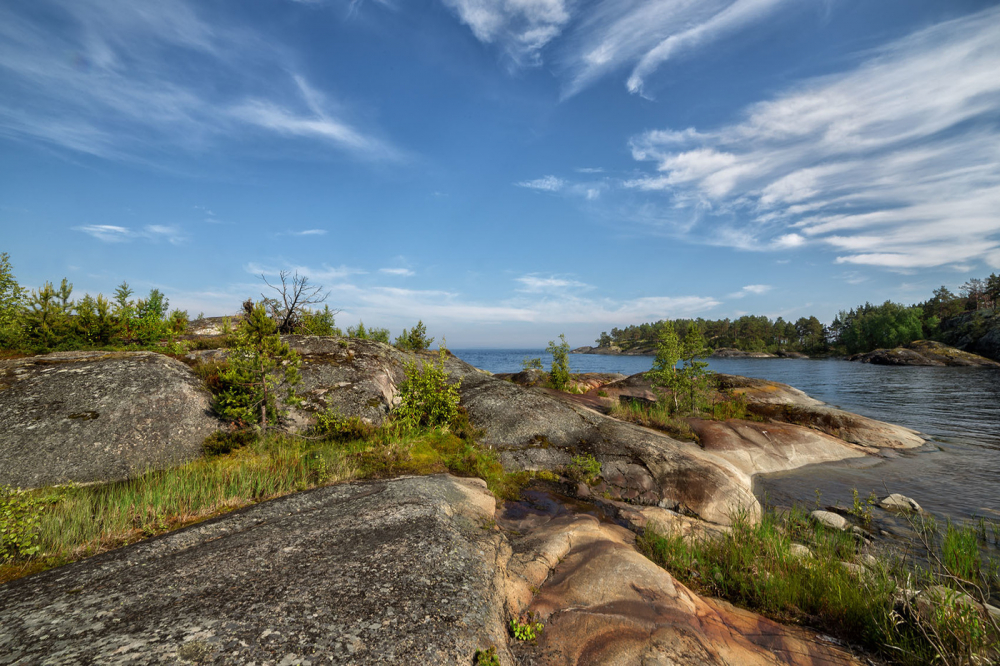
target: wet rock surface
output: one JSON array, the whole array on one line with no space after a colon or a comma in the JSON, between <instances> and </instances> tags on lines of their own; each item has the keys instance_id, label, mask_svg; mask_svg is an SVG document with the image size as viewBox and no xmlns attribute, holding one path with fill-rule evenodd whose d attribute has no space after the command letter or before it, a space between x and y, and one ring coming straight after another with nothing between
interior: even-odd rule
<instances>
[{"instance_id":1,"label":"wet rock surface","mask_svg":"<svg viewBox=\"0 0 1000 666\"><path fill-rule=\"evenodd\" d=\"M209 394L183 363L161 354L147 352L58 352L26 358L0 361L0 485L30 487L69 482L90 482L122 480L151 468L161 468L200 457L205 438L222 425L211 412Z\"/></svg>"},{"instance_id":2,"label":"wet rock surface","mask_svg":"<svg viewBox=\"0 0 1000 666\"><path fill-rule=\"evenodd\" d=\"M281 664L471 663L475 650L495 645L507 666L503 565L506 561L503 536L484 527L494 516L495 502L482 481L439 476L344 484L282 498L97 557L0 586L0 664L150 664L154 663Z\"/></svg>"}]
</instances>

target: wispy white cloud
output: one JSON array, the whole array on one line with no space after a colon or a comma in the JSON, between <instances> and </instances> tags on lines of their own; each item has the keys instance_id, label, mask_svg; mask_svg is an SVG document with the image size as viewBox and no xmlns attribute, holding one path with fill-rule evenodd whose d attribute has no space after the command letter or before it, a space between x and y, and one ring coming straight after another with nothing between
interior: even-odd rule
<instances>
[{"instance_id":1,"label":"wispy white cloud","mask_svg":"<svg viewBox=\"0 0 1000 666\"><path fill-rule=\"evenodd\" d=\"M552 175L548 175L543 177L532 180L518 182L514 185L521 187L543 191L557 192L563 189L567 183L562 179Z\"/></svg>"},{"instance_id":2,"label":"wispy white cloud","mask_svg":"<svg viewBox=\"0 0 1000 666\"><path fill-rule=\"evenodd\" d=\"M751 285L747 285L738 291L728 295L728 298L733 299L737 299L742 298L748 295L762 295L770 291L773 287L771 285L753 284Z\"/></svg>"},{"instance_id":3,"label":"wispy white cloud","mask_svg":"<svg viewBox=\"0 0 1000 666\"><path fill-rule=\"evenodd\" d=\"M604 173L605 169L598 167L579 167L574 170L579 173L591 174L595 174Z\"/></svg>"},{"instance_id":4,"label":"wispy white cloud","mask_svg":"<svg viewBox=\"0 0 1000 666\"><path fill-rule=\"evenodd\" d=\"M379 269L380 273L389 275L406 277L410 277L415 275L414 271L406 268L383 268Z\"/></svg>"},{"instance_id":5,"label":"wispy white cloud","mask_svg":"<svg viewBox=\"0 0 1000 666\"><path fill-rule=\"evenodd\" d=\"M174 150L204 151L229 139L260 133L279 137L311 139L324 150L334 148L367 159L399 159L401 152L345 118L346 114L307 83L281 48L253 33L209 21L184 0L140 3L121 1L78 0L70 3L39 0L28 13L7 2L0 9L0 134L24 140L39 140L64 148L109 158L151 162Z\"/></svg>"},{"instance_id":6,"label":"wispy white cloud","mask_svg":"<svg viewBox=\"0 0 1000 666\"><path fill-rule=\"evenodd\" d=\"M692 129L648 132L631 140L634 158L656 164L656 172L625 183L636 192L663 192L672 209L695 211L705 223L690 231L744 249L792 249L806 245L833 248L839 263L877 266L900 270L991 260L1000 250L1000 124L1000 9L992 9L935 26L884 47L854 71L808 81L781 96L749 107L740 122L709 131Z\"/></svg>"},{"instance_id":7,"label":"wispy white cloud","mask_svg":"<svg viewBox=\"0 0 1000 666\"><path fill-rule=\"evenodd\" d=\"M560 292L570 289L580 290L583 289L591 289L591 286L580 281L556 277L555 276L543 277L536 274L530 274L515 279L523 286L518 291L530 293L543 293Z\"/></svg>"},{"instance_id":8,"label":"wispy white cloud","mask_svg":"<svg viewBox=\"0 0 1000 666\"><path fill-rule=\"evenodd\" d=\"M320 236L325 235L329 232L325 229L309 229L307 230L295 231L291 230L284 232L280 232L284 235L297 236Z\"/></svg>"},{"instance_id":9,"label":"wispy white cloud","mask_svg":"<svg viewBox=\"0 0 1000 666\"><path fill-rule=\"evenodd\" d=\"M442 0L481 42L499 45L516 66L540 64L540 52L547 44L558 36L570 19L569 4L568 0Z\"/></svg>"},{"instance_id":10,"label":"wispy white cloud","mask_svg":"<svg viewBox=\"0 0 1000 666\"><path fill-rule=\"evenodd\" d=\"M572 96L601 77L629 66L633 68L627 82L630 92L642 92L645 80L666 61L711 44L735 32L744 30L767 17L787 0L621 0L603 0L590 8L582 17L579 25L566 38L567 43L559 57L566 81L563 96Z\"/></svg>"},{"instance_id":11,"label":"wispy white cloud","mask_svg":"<svg viewBox=\"0 0 1000 666\"><path fill-rule=\"evenodd\" d=\"M349 276L364 274L368 272L362 269L344 266L334 267L325 264L319 268L299 265L288 265L283 268L251 262L245 265L245 272L255 275L278 276L281 270L286 270L293 274L296 273L313 281L324 281L339 280Z\"/></svg>"},{"instance_id":12,"label":"wispy white cloud","mask_svg":"<svg viewBox=\"0 0 1000 666\"><path fill-rule=\"evenodd\" d=\"M73 227L74 230L82 232L104 242L111 243L117 243L143 239L154 241L164 240L176 245L183 243L187 238L177 227L158 225L148 225L141 229L135 229L114 225L97 224L99 225L85 225Z\"/></svg>"}]
</instances>

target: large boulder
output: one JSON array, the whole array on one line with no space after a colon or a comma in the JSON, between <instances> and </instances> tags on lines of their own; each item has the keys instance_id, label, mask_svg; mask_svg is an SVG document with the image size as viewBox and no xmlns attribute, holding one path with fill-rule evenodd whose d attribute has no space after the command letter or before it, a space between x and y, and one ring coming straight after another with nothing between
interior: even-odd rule
<instances>
[{"instance_id":1,"label":"large boulder","mask_svg":"<svg viewBox=\"0 0 1000 666\"><path fill-rule=\"evenodd\" d=\"M0 485L32 487L69 482L103 482L125 479L153 468L162 468L201 456L204 439L221 425L210 409L210 396L185 365L165 355L149 352L60 352L0 362Z\"/></svg>"},{"instance_id":2,"label":"large boulder","mask_svg":"<svg viewBox=\"0 0 1000 666\"><path fill-rule=\"evenodd\" d=\"M232 664L471 664L476 650L496 645L502 665L508 665L503 567L509 552L501 535L487 528L494 515L495 502L482 481L436 476L333 486L274 500L148 541L0 586L0 663L93 664L223 663Z\"/></svg>"}]
</instances>

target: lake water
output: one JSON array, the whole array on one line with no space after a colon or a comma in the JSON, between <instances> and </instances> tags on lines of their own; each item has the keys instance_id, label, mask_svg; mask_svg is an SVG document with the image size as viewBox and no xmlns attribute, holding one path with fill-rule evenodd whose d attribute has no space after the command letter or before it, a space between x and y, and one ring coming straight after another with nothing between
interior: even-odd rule
<instances>
[{"instance_id":1,"label":"lake water","mask_svg":"<svg viewBox=\"0 0 1000 666\"><path fill-rule=\"evenodd\" d=\"M865 416L910 427L932 438L928 445L891 459L867 458L811 466L779 474L757 477L755 491L777 505L812 502L818 489L824 504L850 505L854 487L863 495L898 492L916 499L927 511L959 520L980 516L1000 518L1000 370L980 368L892 367L833 360L762 359L709 359L709 369L719 372L766 379L789 384L824 402ZM552 360L543 350L493 350L451 350L469 364L494 372L517 372L524 357L541 357L546 368ZM627 375L651 369L653 358L648 356L607 356L574 354L569 357L572 372L620 372Z\"/></svg>"}]
</instances>

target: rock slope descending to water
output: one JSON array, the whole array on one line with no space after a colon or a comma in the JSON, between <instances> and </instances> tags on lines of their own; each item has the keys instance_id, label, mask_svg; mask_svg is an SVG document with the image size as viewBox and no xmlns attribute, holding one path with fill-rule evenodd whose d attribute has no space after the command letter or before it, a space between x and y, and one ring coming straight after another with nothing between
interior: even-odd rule
<instances>
[{"instance_id":1,"label":"rock slope descending to water","mask_svg":"<svg viewBox=\"0 0 1000 666\"><path fill-rule=\"evenodd\" d=\"M1000 362L936 342L920 340L892 349L879 349L869 352L850 356L847 360L880 365L937 366L984 367L1000 368Z\"/></svg>"},{"instance_id":2,"label":"rock slope descending to water","mask_svg":"<svg viewBox=\"0 0 1000 666\"><path fill-rule=\"evenodd\" d=\"M153 352L59 352L28 358L0 361L0 485L29 487L68 482L118 481L151 468L160 468L199 457L204 439L221 425L210 411L210 396L183 363Z\"/></svg>"},{"instance_id":3,"label":"rock slope descending to water","mask_svg":"<svg viewBox=\"0 0 1000 666\"><path fill-rule=\"evenodd\" d=\"M166 663L285 664L471 664L475 650L492 645L500 647L501 664L508 665L503 568L506 544L498 533L483 529L483 521L493 521L495 501L483 482L440 475L328 487L267 502L221 518L80 562L0 586L0 664L153 664Z\"/></svg>"},{"instance_id":4,"label":"rock slope descending to water","mask_svg":"<svg viewBox=\"0 0 1000 666\"><path fill-rule=\"evenodd\" d=\"M807 428L782 427L754 435L752 423L720 434L718 439L703 445L677 441L663 433L613 419L593 409L576 396L501 380L449 355L445 367L453 381L460 381L461 402L474 425L484 431L482 442L500 452L504 464L513 469L558 470L568 465L574 455L592 453L606 468L605 489L611 498L687 511L712 522L728 524L734 506L754 511L760 507L751 490L753 474L863 455L854 444L872 434L877 439L866 446L912 446L924 441L906 430L832 409L788 386L731 377L754 400L766 405L780 416L794 408L827 425L828 437ZM308 336L289 336L285 338L303 357L302 382L297 388L305 400L302 406L289 410L293 430L308 426L317 410L333 409L345 416L356 416L380 424L397 403L405 362L434 360L435 354L426 352L414 355L377 342ZM647 381L640 374L600 386L610 401L626 394L654 397ZM202 357L217 358L226 351L199 352ZM777 419L799 424L805 417L796 413L799 420Z\"/></svg>"}]
</instances>

